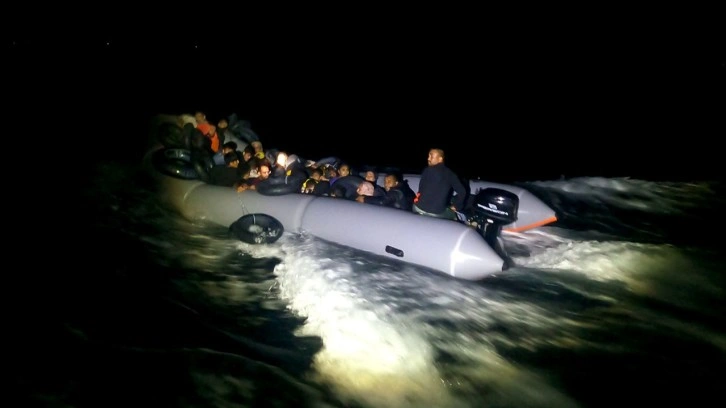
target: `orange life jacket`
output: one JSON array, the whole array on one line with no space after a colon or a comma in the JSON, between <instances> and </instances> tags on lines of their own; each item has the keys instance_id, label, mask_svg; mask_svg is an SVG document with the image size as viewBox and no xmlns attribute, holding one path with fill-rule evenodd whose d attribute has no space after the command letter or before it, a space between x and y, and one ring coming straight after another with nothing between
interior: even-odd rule
<instances>
[{"instance_id":1,"label":"orange life jacket","mask_svg":"<svg viewBox=\"0 0 726 408\"><path fill-rule=\"evenodd\" d=\"M215 153L219 151L220 147L220 142L216 130L212 133L212 126L208 123L200 123L197 127L206 137L210 138L211 142L211 148Z\"/></svg>"}]
</instances>

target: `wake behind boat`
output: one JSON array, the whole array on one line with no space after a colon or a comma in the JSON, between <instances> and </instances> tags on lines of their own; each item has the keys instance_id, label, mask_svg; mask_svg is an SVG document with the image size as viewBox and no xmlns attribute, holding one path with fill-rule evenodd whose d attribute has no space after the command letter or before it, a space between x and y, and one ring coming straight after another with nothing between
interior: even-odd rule
<instances>
[{"instance_id":1,"label":"wake behind boat","mask_svg":"<svg viewBox=\"0 0 726 408\"><path fill-rule=\"evenodd\" d=\"M294 193L278 195L265 195L253 190L238 192L232 188L207 184L194 174L200 168L189 162L190 155L184 149L168 148L158 145L144 157L145 166L157 182L163 199L187 218L204 220L227 227L239 224L240 219L251 214L264 214L278 220L287 232L309 234L321 239L400 261L425 267L462 279L477 280L507 269L506 256L497 244L500 230L522 231L557 221L554 211L527 190L519 187L480 181L470 182L472 194L476 193L474 214L469 219L477 228L461 222L429 217L398 209L361 203L340 198ZM413 190L418 191L419 175L409 174L404 176Z\"/></svg>"}]
</instances>

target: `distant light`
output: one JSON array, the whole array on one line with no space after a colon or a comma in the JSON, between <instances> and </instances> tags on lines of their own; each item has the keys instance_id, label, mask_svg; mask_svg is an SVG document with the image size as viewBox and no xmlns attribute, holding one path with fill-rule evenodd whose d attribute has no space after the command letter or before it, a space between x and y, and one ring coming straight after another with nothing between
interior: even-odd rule
<instances>
[{"instance_id":1,"label":"distant light","mask_svg":"<svg viewBox=\"0 0 726 408\"><path fill-rule=\"evenodd\" d=\"M106 44L108 46L110 46L111 42L110 44L110 41L107 41Z\"/></svg>"}]
</instances>

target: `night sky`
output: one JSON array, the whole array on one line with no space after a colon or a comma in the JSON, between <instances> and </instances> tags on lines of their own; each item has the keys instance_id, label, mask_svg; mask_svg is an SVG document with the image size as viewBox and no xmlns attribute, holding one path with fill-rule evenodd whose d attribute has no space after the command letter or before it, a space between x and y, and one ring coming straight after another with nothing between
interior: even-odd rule
<instances>
[{"instance_id":1,"label":"night sky","mask_svg":"<svg viewBox=\"0 0 726 408\"><path fill-rule=\"evenodd\" d=\"M425 166L428 148L439 146L448 152L447 164L465 175L496 179L540 179L564 176L625 176L659 178L720 178L722 155L716 147L725 134L726 49L723 29L691 31L674 26L669 30L591 24L539 26L528 31L513 25L498 30L482 23L449 21L448 27L424 21L413 26L397 22L356 24L343 20L325 25L257 25L237 30L233 25L202 35L194 31L147 24L130 34L112 30L67 35L21 30L10 32L3 45L10 67L10 96L21 115L23 125L53 142L53 148L71 158L101 151L108 158L134 154L134 133L144 131L144 120L156 113L178 113L204 110L213 121L234 112L249 120L265 144L312 158L336 155L358 164L374 164L419 169ZM81 141L72 148L55 143L66 139ZM122 139L121 145L108 141Z\"/></svg>"}]
</instances>

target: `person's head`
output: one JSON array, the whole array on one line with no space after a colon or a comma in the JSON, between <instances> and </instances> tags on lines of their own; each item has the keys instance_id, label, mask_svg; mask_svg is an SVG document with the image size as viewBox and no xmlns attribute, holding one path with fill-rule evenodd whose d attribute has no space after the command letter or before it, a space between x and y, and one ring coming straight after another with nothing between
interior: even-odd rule
<instances>
[{"instance_id":1,"label":"person's head","mask_svg":"<svg viewBox=\"0 0 726 408\"><path fill-rule=\"evenodd\" d=\"M429 166L433 166L443 162L444 160L444 152L442 149L434 148L429 151L428 156L428 164Z\"/></svg>"},{"instance_id":2,"label":"person's head","mask_svg":"<svg viewBox=\"0 0 726 408\"><path fill-rule=\"evenodd\" d=\"M390 190L391 188L396 186L398 183L398 177L394 174L389 174L385 176L384 181L384 187L386 191Z\"/></svg>"},{"instance_id":3,"label":"person's head","mask_svg":"<svg viewBox=\"0 0 726 408\"><path fill-rule=\"evenodd\" d=\"M254 149L249 145L245 147L242 153L243 157L243 159L247 162L249 162L251 160L254 155Z\"/></svg>"},{"instance_id":4,"label":"person's head","mask_svg":"<svg viewBox=\"0 0 726 408\"><path fill-rule=\"evenodd\" d=\"M206 122L206 116L203 112L199 111L197 111L194 116L197 123L198 124L205 122Z\"/></svg>"},{"instance_id":5,"label":"person's head","mask_svg":"<svg viewBox=\"0 0 726 408\"><path fill-rule=\"evenodd\" d=\"M235 152L237 149L237 145L235 142L231 141L224 143L224 144L222 148L222 152L225 154L232 152Z\"/></svg>"},{"instance_id":6,"label":"person's head","mask_svg":"<svg viewBox=\"0 0 726 408\"><path fill-rule=\"evenodd\" d=\"M218 121L217 128L221 129L225 129L228 127L228 123L226 119L221 119Z\"/></svg>"},{"instance_id":7,"label":"person's head","mask_svg":"<svg viewBox=\"0 0 726 408\"><path fill-rule=\"evenodd\" d=\"M313 193L317 184L318 179L316 179L312 177L308 179L303 183L302 193L308 194Z\"/></svg>"},{"instance_id":8,"label":"person's head","mask_svg":"<svg viewBox=\"0 0 726 408\"><path fill-rule=\"evenodd\" d=\"M232 167L237 167L239 164L239 159L237 155L234 151L232 151L225 154L224 155L224 159L227 166Z\"/></svg>"},{"instance_id":9,"label":"person's head","mask_svg":"<svg viewBox=\"0 0 726 408\"><path fill-rule=\"evenodd\" d=\"M338 173L340 177L344 177L350 175L350 168L348 164L341 164L338 170Z\"/></svg>"},{"instance_id":10,"label":"person's head","mask_svg":"<svg viewBox=\"0 0 726 408\"><path fill-rule=\"evenodd\" d=\"M268 162L264 162L259 165L258 174L259 172L259 178L263 180L267 179L270 177L271 173L271 168L269 163Z\"/></svg>"},{"instance_id":11,"label":"person's head","mask_svg":"<svg viewBox=\"0 0 726 408\"><path fill-rule=\"evenodd\" d=\"M359 185L357 189L357 193L358 195L369 196L373 196L374 192L374 188L372 183L367 181L362 181Z\"/></svg>"},{"instance_id":12,"label":"person's head","mask_svg":"<svg viewBox=\"0 0 726 408\"><path fill-rule=\"evenodd\" d=\"M366 171L364 179L372 183L377 183L377 175L374 171L370 170Z\"/></svg>"},{"instance_id":13,"label":"person's head","mask_svg":"<svg viewBox=\"0 0 726 408\"><path fill-rule=\"evenodd\" d=\"M251 145L254 150L255 153L263 152L263 147L261 142L257 141L253 141L252 143L251 141Z\"/></svg>"},{"instance_id":14,"label":"person's head","mask_svg":"<svg viewBox=\"0 0 726 408\"><path fill-rule=\"evenodd\" d=\"M311 171L311 178L312 178L317 181L319 181L321 178L323 174L322 170L318 168L316 168Z\"/></svg>"}]
</instances>

